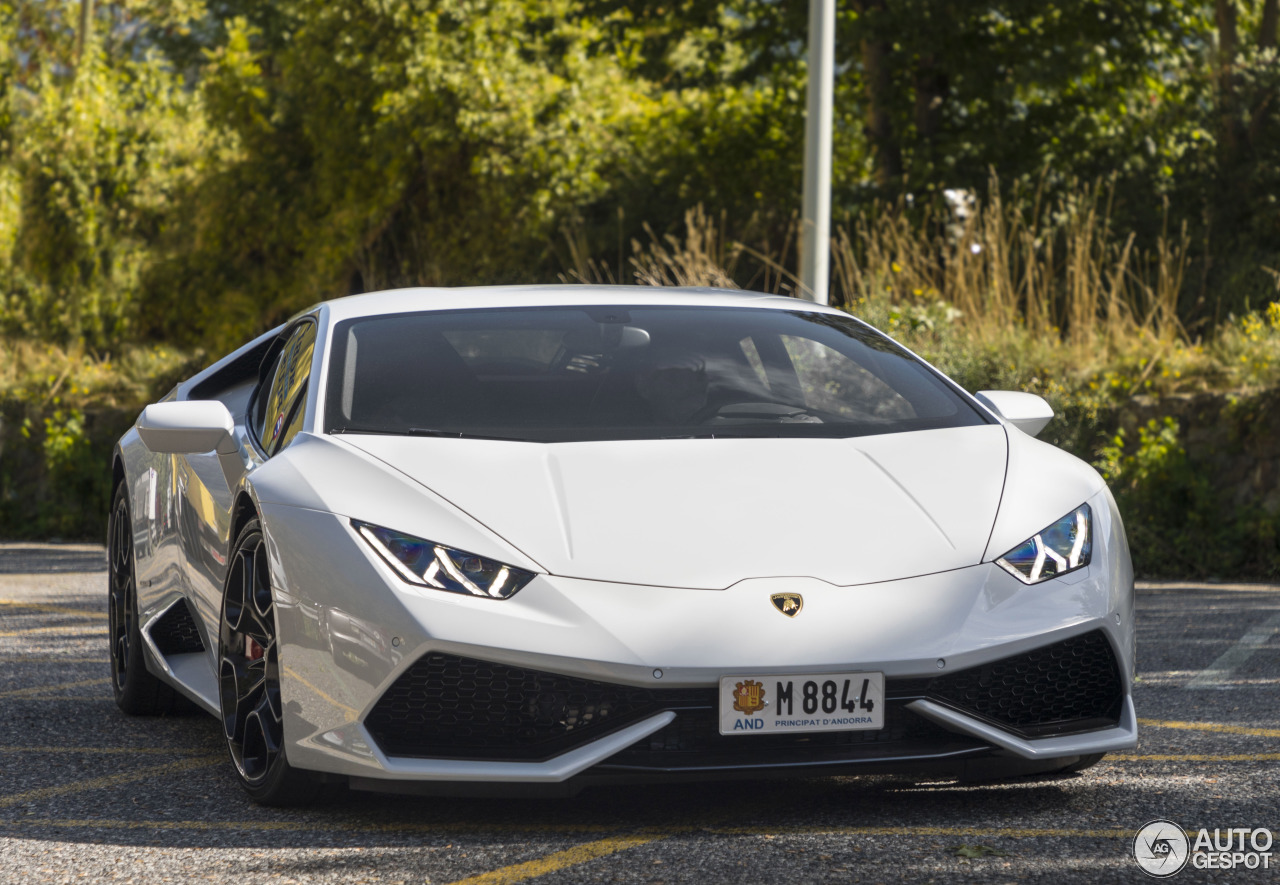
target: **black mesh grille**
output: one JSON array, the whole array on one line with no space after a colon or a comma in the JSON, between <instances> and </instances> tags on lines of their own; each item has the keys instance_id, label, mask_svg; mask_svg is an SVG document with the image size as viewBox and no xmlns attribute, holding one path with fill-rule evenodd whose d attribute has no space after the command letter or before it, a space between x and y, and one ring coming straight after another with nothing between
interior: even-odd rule
<instances>
[{"instance_id":1,"label":"black mesh grille","mask_svg":"<svg viewBox=\"0 0 1280 885\"><path fill-rule=\"evenodd\" d=\"M664 709L678 712L674 722L609 759L602 767L668 768L853 761L874 756L905 755L961 750L982 745L943 729L904 709L909 700L925 696L1026 735L1080 731L1116 724L1123 693L1116 660L1103 633L1096 632L1001 661L935 679L888 679L885 727L881 730L814 733L803 735L719 735L716 688L648 689L588 680L439 653L426 654L395 681L364 721L380 748L390 756L508 760L547 759Z\"/></svg>"},{"instance_id":2,"label":"black mesh grille","mask_svg":"<svg viewBox=\"0 0 1280 885\"><path fill-rule=\"evenodd\" d=\"M656 691L530 670L439 653L425 655L392 684L366 719L366 727L388 755L484 759L544 759L596 738L654 712L701 703L698 692Z\"/></svg>"},{"instance_id":3,"label":"black mesh grille","mask_svg":"<svg viewBox=\"0 0 1280 885\"><path fill-rule=\"evenodd\" d=\"M204 645L186 599L181 599L169 608L150 628L150 635L158 651L164 655L204 652Z\"/></svg>"},{"instance_id":4,"label":"black mesh grille","mask_svg":"<svg viewBox=\"0 0 1280 885\"><path fill-rule=\"evenodd\" d=\"M1023 654L933 679L926 696L1027 735L1077 731L1114 725L1119 719L1123 691L1116 658L1103 631L1096 631Z\"/></svg>"}]
</instances>

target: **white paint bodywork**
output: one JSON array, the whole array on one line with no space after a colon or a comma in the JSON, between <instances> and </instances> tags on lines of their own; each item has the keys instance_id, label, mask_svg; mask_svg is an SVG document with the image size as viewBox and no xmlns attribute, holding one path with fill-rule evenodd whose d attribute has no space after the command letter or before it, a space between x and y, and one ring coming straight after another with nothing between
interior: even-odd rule
<instances>
[{"instance_id":1,"label":"white paint bodywork","mask_svg":"<svg viewBox=\"0 0 1280 885\"><path fill-rule=\"evenodd\" d=\"M869 583L960 568L980 562L999 503L1006 461L1006 433L998 424L850 439L699 439L569 443L550 445L497 441L415 438L365 435L343 438L457 505L555 575L656 586L722 589L748 578L803 575L838 585Z\"/></svg>"},{"instance_id":2,"label":"white paint bodywork","mask_svg":"<svg viewBox=\"0 0 1280 885\"><path fill-rule=\"evenodd\" d=\"M1128 691L1133 665L1133 578L1119 513L1099 474L1078 459L1008 426L974 399L992 423L982 426L844 439L688 439L554 444L320 433L329 327L343 318L414 310L555 304L698 304L835 311L789 299L738 293L596 287L529 287L516 289L412 290L342 299L311 310L319 325L304 430L290 446L266 460L246 433L240 392L227 394L241 471L228 473L217 455L154 454L132 430L119 441L118 466L131 493L141 622L150 623L182 597L190 601L205 639L206 653L166 661L147 643L148 669L216 713L216 632L236 501L260 514L269 546L280 636L287 753L294 766L375 780L559 781L572 777L668 723L663 713L543 763L393 759L380 753L361 723L383 691L410 665L432 649L637 687L715 686L723 675L882 670L888 677L927 677L992 661L1094 630L1104 630L1122 663L1127 707L1117 728L1030 741L926 700L915 711L953 731L985 740L996 752L1032 760L1128 749L1136 744L1136 726ZM508 601L473 598L405 584L351 528L352 518L383 525L537 573L532 582ZM1093 561L1087 568L1027 587L993 561L1086 501L1094 514ZM371 639L359 673L336 665L329 626L340 619ZM783 591L804 594L804 612L794 619L779 616L768 596ZM235 354L175 389L178 402Z\"/></svg>"}]
</instances>

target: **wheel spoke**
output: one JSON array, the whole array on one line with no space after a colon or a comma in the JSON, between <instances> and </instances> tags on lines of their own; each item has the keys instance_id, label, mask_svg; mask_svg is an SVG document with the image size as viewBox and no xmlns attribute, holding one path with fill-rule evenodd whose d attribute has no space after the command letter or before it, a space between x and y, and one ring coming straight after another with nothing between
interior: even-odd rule
<instances>
[{"instance_id":1,"label":"wheel spoke","mask_svg":"<svg viewBox=\"0 0 1280 885\"><path fill-rule=\"evenodd\" d=\"M242 741L243 731L243 721L238 714L237 703L238 693L236 668L234 663L225 657L220 662L219 672L220 706L225 735L230 744Z\"/></svg>"},{"instance_id":2,"label":"wheel spoke","mask_svg":"<svg viewBox=\"0 0 1280 885\"><path fill-rule=\"evenodd\" d=\"M259 544L254 559L254 568L252 588L252 596L255 612L259 617L260 622L268 622L272 616L272 593L269 581L269 569L266 556L266 544Z\"/></svg>"},{"instance_id":3,"label":"wheel spoke","mask_svg":"<svg viewBox=\"0 0 1280 885\"><path fill-rule=\"evenodd\" d=\"M265 668L264 672L265 680L265 691L266 699L269 703L270 713L276 723L282 723L282 711L277 643L273 642L267 650L264 656Z\"/></svg>"},{"instance_id":4,"label":"wheel spoke","mask_svg":"<svg viewBox=\"0 0 1280 885\"><path fill-rule=\"evenodd\" d=\"M243 629L244 613L246 608L245 589L248 581L252 580L250 558L242 551L238 551L228 575L228 580L224 603L224 620L226 625L233 632L238 632Z\"/></svg>"},{"instance_id":5,"label":"wheel spoke","mask_svg":"<svg viewBox=\"0 0 1280 885\"><path fill-rule=\"evenodd\" d=\"M267 748L272 755L279 751L282 740L280 725L271 710L268 702L268 698L264 697L260 703L253 711L261 723Z\"/></svg>"},{"instance_id":6,"label":"wheel spoke","mask_svg":"<svg viewBox=\"0 0 1280 885\"><path fill-rule=\"evenodd\" d=\"M115 690L123 691L126 682L132 649L131 634L134 623L135 596L132 571L131 534L126 501L120 496L111 517L108 593L109 633L111 638L112 668Z\"/></svg>"},{"instance_id":7,"label":"wheel spoke","mask_svg":"<svg viewBox=\"0 0 1280 885\"><path fill-rule=\"evenodd\" d=\"M283 716L280 687L280 673L270 577L265 544L260 534L250 533L235 551L225 590L219 639L220 667L220 696L224 730L232 757L242 777L250 784L262 782L283 750Z\"/></svg>"},{"instance_id":8,"label":"wheel spoke","mask_svg":"<svg viewBox=\"0 0 1280 885\"><path fill-rule=\"evenodd\" d=\"M266 647L273 642L274 628L271 616L264 617L258 613L254 605L247 605L244 610L244 616L241 620L241 627L239 632L243 635L251 637L259 646Z\"/></svg>"},{"instance_id":9,"label":"wheel spoke","mask_svg":"<svg viewBox=\"0 0 1280 885\"><path fill-rule=\"evenodd\" d=\"M265 682L265 669L259 661L247 663L238 673L237 707L246 712L257 705L261 698Z\"/></svg>"}]
</instances>

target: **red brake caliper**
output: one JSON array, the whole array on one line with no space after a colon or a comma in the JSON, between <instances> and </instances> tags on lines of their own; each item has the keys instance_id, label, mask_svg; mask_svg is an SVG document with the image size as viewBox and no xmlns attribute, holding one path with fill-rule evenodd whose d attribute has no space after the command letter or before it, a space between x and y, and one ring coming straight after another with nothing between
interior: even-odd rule
<instances>
[{"instance_id":1,"label":"red brake caliper","mask_svg":"<svg viewBox=\"0 0 1280 885\"><path fill-rule=\"evenodd\" d=\"M265 653L264 648L259 644L250 636L245 636L245 655L251 661L255 661L261 659Z\"/></svg>"}]
</instances>

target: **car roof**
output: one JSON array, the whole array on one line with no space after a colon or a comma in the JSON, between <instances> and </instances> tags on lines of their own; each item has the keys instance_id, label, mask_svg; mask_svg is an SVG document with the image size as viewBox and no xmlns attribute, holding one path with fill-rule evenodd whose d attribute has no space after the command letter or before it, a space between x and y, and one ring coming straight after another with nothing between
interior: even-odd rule
<instances>
[{"instance_id":1,"label":"car roof","mask_svg":"<svg viewBox=\"0 0 1280 885\"><path fill-rule=\"evenodd\" d=\"M816 310L839 314L835 309L790 297L738 290L707 288L566 284L499 286L452 288L405 288L344 297L322 303L331 323L359 317L422 311L495 308L506 307L542 307L592 305L738 307Z\"/></svg>"}]
</instances>

